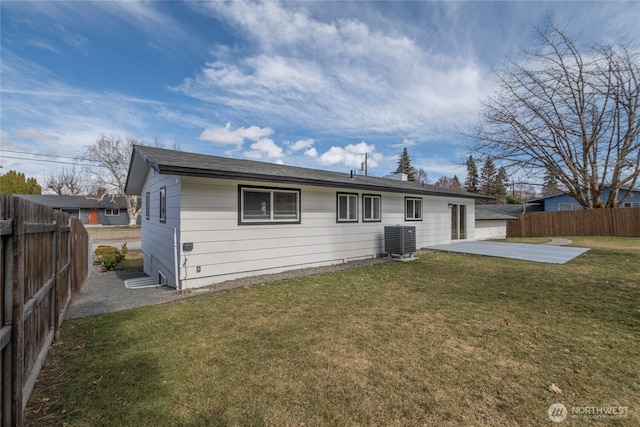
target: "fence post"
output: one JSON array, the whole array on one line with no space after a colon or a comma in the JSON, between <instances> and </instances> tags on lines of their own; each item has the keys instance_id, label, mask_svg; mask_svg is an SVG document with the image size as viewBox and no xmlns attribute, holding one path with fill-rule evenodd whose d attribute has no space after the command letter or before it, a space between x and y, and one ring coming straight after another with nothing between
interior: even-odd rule
<instances>
[{"instance_id":1,"label":"fence post","mask_svg":"<svg viewBox=\"0 0 640 427\"><path fill-rule=\"evenodd\" d=\"M13 362L12 371L12 399L13 405L12 410L13 426L20 427L23 425L23 399L24 371L23 365L24 355L24 324L23 320L24 308L24 300L25 266L24 253L25 247L24 224L24 212L22 207L23 201L19 198L14 196L13 201L13 253L14 257L13 274L13 305L12 356Z\"/></svg>"}]
</instances>

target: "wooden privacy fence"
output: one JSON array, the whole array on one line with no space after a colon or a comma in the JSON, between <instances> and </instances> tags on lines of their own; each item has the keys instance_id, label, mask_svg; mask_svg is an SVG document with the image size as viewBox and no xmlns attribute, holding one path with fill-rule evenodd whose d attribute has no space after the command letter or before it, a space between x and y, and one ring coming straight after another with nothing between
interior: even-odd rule
<instances>
[{"instance_id":1,"label":"wooden privacy fence","mask_svg":"<svg viewBox=\"0 0 640 427\"><path fill-rule=\"evenodd\" d=\"M79 219L69 218L68 214L16 197L0 193L0 268L2 313L0 327L0 402L1 406L0 427L21 426L23 422L23 412L50 346L63 320L68 305L87 280L89 268L89 240L87 232Z\"/></svg>"},{"instance_id":2,"label":"wooden privacy fence","mask_svg":"<svg viewBox=\"0 0 640 427\"><path fill-rule=\"evenodd\" d=\"M518 220L507 221L507 237L535 237L558 236L603 236L640 237L640 208L604 208L600 209L577 210L569 211L534 212L518 215Z\"/></svg>"}]
</instances>

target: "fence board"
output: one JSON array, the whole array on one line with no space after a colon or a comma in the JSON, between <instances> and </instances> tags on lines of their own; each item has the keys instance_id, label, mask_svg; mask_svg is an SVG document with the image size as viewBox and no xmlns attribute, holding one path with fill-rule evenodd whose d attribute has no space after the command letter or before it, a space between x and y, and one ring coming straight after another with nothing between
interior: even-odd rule
<instances>
[{"instance_id":1,"label":"fence board","mask_svg":"<svg viewBox=\"0 0 640 427\"><path fill-rule=\"evenodd\" d=\"M69 219L68 214L16 197L10 197L0 193L0 254L1 302L2 312L0 327L0 381L0 426L21 426L23 422L23 412L49 349L58 331L69 303L77 294L85 282L89 272L88 234L81 221L75 218Z\"/></svg>"},{"instance_id":2,"label":"fence board","mask_svg":"<svg viewBox=\"0 0 640 427\"><path fill-rule=\"evenodd\" d=\"M507 221L507 237L587 236L607 236L630 237L640 237L640 208L608 208L604 209L576 210L570 211L535 212L518 215L518 221Z\"/></svg>"}]
</instances>

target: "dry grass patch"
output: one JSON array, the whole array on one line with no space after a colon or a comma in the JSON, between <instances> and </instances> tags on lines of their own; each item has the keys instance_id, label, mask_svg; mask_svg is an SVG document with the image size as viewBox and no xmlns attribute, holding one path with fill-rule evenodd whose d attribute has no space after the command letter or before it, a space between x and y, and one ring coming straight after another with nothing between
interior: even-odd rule
<instances>
[{"instance_id":1,"label":"dry grass patch","mask_svg":"<svg viewBox=\"0 0 640 427\"><path fill-rule=\"evenodd\" d=\"M565 265L554 265L449 253L429 253L410 263L390 263L221 292L164 305L67 322L62 329L61 339L46 362L60 367L62 381L52 385L40 380L29 407L42 410L28 413L29 420L50 420L75 426L104 425L316 425L551 425L546 412L552 403L561 402L568 406L629 406L629 416L615 420L616 425L637 425L640 370L637 352L640 347L640 289L640 240L575 239L575 244L595 248ZM547 390L552 383L564 391L560 396ZM564 425L583 425L585 420L568 419Z\"/></svg>"}]
</instances>

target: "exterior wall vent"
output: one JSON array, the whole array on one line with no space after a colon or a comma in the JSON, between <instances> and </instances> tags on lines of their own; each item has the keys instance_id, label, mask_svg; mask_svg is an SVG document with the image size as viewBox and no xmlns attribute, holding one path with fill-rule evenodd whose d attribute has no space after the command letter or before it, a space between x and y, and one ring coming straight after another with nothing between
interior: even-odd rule
<instances>
[{"instance_id":1,"label":"exterior wall vent","mask_svg":"<svg viewBox=\"0 0 640 427\"><path fill-rule=\"evenodd\" d=\"M415 226L384 226L384 238L385 252L392 257L395 255L403 257L406 255L412 256L411 255L416 252L416 231Z\"/></svg>"}]
</instances>

